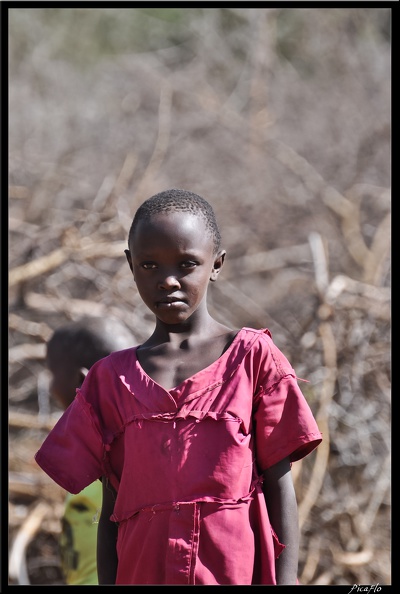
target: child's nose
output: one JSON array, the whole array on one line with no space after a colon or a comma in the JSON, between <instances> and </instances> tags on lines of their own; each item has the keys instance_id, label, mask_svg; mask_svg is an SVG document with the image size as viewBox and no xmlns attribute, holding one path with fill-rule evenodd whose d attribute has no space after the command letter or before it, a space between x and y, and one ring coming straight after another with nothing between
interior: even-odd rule
<instances>
[{"instance_id":1,"label":"child's nose","mask_svg":"<svg viewBox=\"0 0 400 594\"><path fill-rule=\"evenodd\" d=\"M171 288L180 288L180 283L178 279L175 275L167 275L169 276L165 276L162 280L160 280L159 284L161 288L171 290Z\"/></svg>"}]
</instances>

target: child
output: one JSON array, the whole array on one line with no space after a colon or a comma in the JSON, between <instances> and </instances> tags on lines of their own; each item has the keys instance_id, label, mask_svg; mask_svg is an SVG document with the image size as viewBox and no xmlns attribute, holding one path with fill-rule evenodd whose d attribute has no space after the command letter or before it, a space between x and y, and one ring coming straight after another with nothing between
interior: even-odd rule
<instances>
[{"instance_id":1,"label":"child","mask_svg":"<svg viewBox=\"0 0 400 594\"><path fill-rule=\"evenodd\" d=\"M111 353L135 343L133 336L123 324L113 319L89 317L76 322L71 322L56 329L47 344L46 363L51 375L50 394L65 411L75 398L76 389L80 386L88 371L95 362ZM76 495L68 493L66 497L60 540L61 563L66 583L70 585L98 585L96 555L98 518L102 503L102 484L100 480L96 480Z\"/></svg>"},{"instance_id":2,"label":"child","mask_svg":"<svg viewBox=\"0 0 400 594\"><path fill-rule=\"evenodd\" d=\"M140 346L113 353L92 367L76 397L36 454L36 461L58 484L75 493L100 476L103 482L103 504L98 531L98 568L100 584L193 584L200 585L295 584L297 580L299 538L296 500L291 473L291 463L308 455L323 439L310 409L298 385L294 369L273 342L268 329L229 328L212 318L207 309L208 283L217 281L226 255L212 207L207 201L190 191L172 189L149 198L137 210L130 229L126 257L141 298L156 318L154 332Z\"/></svg>"}]
</instances>

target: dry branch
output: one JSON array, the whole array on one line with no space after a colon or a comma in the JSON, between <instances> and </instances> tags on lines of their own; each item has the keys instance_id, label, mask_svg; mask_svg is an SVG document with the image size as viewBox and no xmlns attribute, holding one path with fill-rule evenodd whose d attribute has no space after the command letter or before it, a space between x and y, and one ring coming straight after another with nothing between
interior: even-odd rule
<instances>
[{"instance_id":1,"label":"dry branch","mask_svg":"<svg viewBox=\"0 0 400 594\"><path fill-rule=\"evenodd\" d=\"M36 416L30 413L21 413L17 411L11 410L9 412L9 426L16 427L28 429L43 429L49 431L53 428L60 415L58 414L53 417L46 417Z\"/></svg>"},{"instance_id":2,"label":"dry branch","mask_svg":"<svg viewBox=\"0 0 400 594\"><path fill-rule=\"evenodd\" d=\"M41 344L21 344L16 346L9 349L9 362L11 363L20 362L29 359L35 359L42 360L45 358L46 352L45 343Z\"/></svg>"},{"instance_id":3,"label":"dry branch","mask_svg":"<svg viewBox=\"0 0 400 594\"><path fill-rule=\"evenodd\" d=\"M377 244L372 255L365 242L360 227L360 209L359 200L354 203L344 196L333 187L328 185L307 160L299 155L295 150L281 142L274 140L269 143L269 148L273 150L273 155L299 177L310 191L310 197L321 195L325 204L340 217L346 246L349 252L363 270L366 266L365 281L372 280L377 266L387 254L388 247L389 222L386 218L382 224L382 238L380 234L376 240Z\"/></svg>"},{"instance_id":4,"label":"dry branch","mask_svg":"<svg viewBox=\"0 0 400 594\"><path fill-rule=\"evenodd\" d=\"M146 336L149 332L150 326L142 314L141 303L136 307L129 304L128 313L121 305L109 306L102 302L96 302L89 299L72 299L62 295L59 297L43 294L30 292L26 294L26 304L30 309L45 313L58 312L73 320L78 319L83 316L113 316L121 320L132 329L134 336Z\"/></svg>"},{"instance_id":5,"label":"dry branch","mask_svg":"<svg viewBox=\"0 0 400 594\"><path fill-rule=\"evenodd\" d=\"M45 294L30 292L26 294L26 303L29 308L33 310L37 310L43 312L63 312L69 317L75 313L77 315L91 315L96 316L105 314L106 306L101 302L96 302L89 299L73 299L65 297L57 297Z\"/></svg>"},{"instance_id":6,"label":"dry branch","mask_svg":"<svg viewBox=\"0 0 400 594\"><path fill-rule=\"evenodd\" d=\"M173 92L170 82L163 78L161 85L158 115L158 132L156 141L152 155L144 173L135 191L135 198L138 205L150 192L148 186L152 187L153 182L165 156L168 148L171 129L171 111Z\"/></svg>"},{"instance_id":7,"label":"dry branch","mask_svg":"<svg viewBox=\"0 0 400 594\"><path fill-rule=\"evenodd\" d=\"M378 227L375 233L373 241L364 265L364 281L377 285L381 285L382 270L384 262L386 261L390 253L391 245L391 213L388 213Z\"/></svg>"},{"instance_id":8,"label":"dry branch","mask_svg":"<svg viewBox=\"0 0 400 594\"><path fill-rule=\"evenodd\" d=\"M337 275L331 282L326 291L325 298L326 304L333 306L337 309L342 308L352 310L364 310L370 316L384 320L389 321L391 317L391 290L387 287L381 287L361 282L344 275Z\"/></svg>"},{"instance_id":9,"label":"dry branch","mask_svg":"<svg viewBox=\"0 0 400 594\"><path fill-rule=\"evenodd\" d=\"M25 281L45 274L58 267L69 258L80 260L103 257L124 257L124 251L127 246L125 241L110 243L92 243L88 245L81 245L78 238L78 242L73 248L69 247L58 248L49 254L15 268L10 271L9 276L9 286L11 287Z\"/></svg>"},{"instance_id":10,"label":"dry branch","mask_svg":"<svg viewBox=\"0 0 400 594\"><path fill-rule=\"evenodd\" d=\"M138 158L136 152L129 152L126 156L120 172L113 189L110 195L110 199L116 199L126 191L132 179L137 163ZM100 204L96 203L95 207L99 208Z\"/></svg>"},{"instance_id":11,"label":"dry branch","mask_svg":"<svg viewBox=\"0 0 400 594\"><path fill-rule=\"evenodd\" d=\"M328 264L324 246L321 235L315 232L309 233L309 241L314 263L315 279L316 285L320 295L324 295L329 283L329 277Z\"/></svg>"},{"instance_id":12,"label":"dry branch","mask_svg":"<svg viewBox=\"0 0 400 594\"><path fill-rule=\"evenodd\" d=\"M335 562L339 565L345 565L349 566L360 565L365 565L370 562L373 556L373 550L369 549L365 549L358 552L354 552L342 551L333 544L332 543L331 547L333 555Z\"/></svg>"},{"instance_id":13,"label":"dry branch","mask_svg":"<svg viewBox=\"0 0 400 594\"><path fill-rule=\"evenodd\" d=\"M9 329L17 330L19 332L26 335L35 336L45 341L51 336L52 332L51 328L44 322L39 323L29 320L11 312L8 317Z\"/></svg>"},{"instance_id":14,"label":"dry branch","mask_svg":"<svg viewBox=\"0 0 400 594\"><path fill-rule=\"evenodd\" d=\"M310 512L316 501L323 484L324 476L328 466L330 446L330 433L328 421L329 411L329 405L334 393L335 385L337 374L336 348L334 336L329 322L322 322L319 328L323 344L326 371L326 375L322 386L319 409L316 415L316 419L320 430L323 436L323 440L317 449L315 457L315 461L310 480L309 485L303 498L299 504L299 525L301 529L304 525Z\"/></svg>"},{"instance_id":15,"label":"dry branch","mask_svg":"<svg viewBox=\"0 0 400 594\"><path fill-rule=\"evenodd\" d=\"M10 550L9 567L9 574L12 579L16 579L19 585L30 585L26 562L26 549L32 539L41 526L43 520L51 511L51 507L46 503L40 500L30 512L27 518L19 530Z\"/></svg>"},{"instance_id":16,"label":"dry branch","mask_svg":"<svg viewBox=\"0 0 400 594\"><path fill-rule=\"evenodd\" d=\"M294 245L276 249L265 252L261 252L244 256L230 260L228 269L224 276L228 278L239 275L249 275L262 272L284 268L290 266L295 266L306 263L311 263L311 252L309 244L303 244L299 245Z\"/></svg>"},{"instance_id":17,"label":"dry branch","mask_svg":"<svg viewBox=\"0 0 400 594\"><path fill-rule=\"evenodd\" d=\"M15 268L10 271L9 276L9 286L11 287L25 281L42 275L57 267L65 261L69 256L69 250L62 248L58 248L49 254Z\"/></svg>"}]
</instances>

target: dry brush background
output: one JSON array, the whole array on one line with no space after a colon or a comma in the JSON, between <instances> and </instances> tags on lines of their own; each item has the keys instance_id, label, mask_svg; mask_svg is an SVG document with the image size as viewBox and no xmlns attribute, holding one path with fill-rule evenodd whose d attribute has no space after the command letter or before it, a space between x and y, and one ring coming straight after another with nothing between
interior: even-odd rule
<instances>
[{"instance_id":1,"label":"dry brush background","mask_svg":"<svg viewBox=\"0 0 400 594\"><path fill-rule=\"evenodd\" d=\"M390 258L391 10L387 8L13 8L9 9L9 513L9 584L62 584L56 543L64 493L34 465L33 455L61 411L49 400L43 359L45 342L57 325L85 314L119 317L141 341L154 325L136 292L123 252L133 212L144 199L167 187L184 187L205 196L215 207L228 256L222 276L210 291L210 310L227 325L267 327L307 384L301 384L326 439L316 452L293 467L301 525L300 580L304 585L391 584L391 297Z\"/></svg>"}]
</instances>

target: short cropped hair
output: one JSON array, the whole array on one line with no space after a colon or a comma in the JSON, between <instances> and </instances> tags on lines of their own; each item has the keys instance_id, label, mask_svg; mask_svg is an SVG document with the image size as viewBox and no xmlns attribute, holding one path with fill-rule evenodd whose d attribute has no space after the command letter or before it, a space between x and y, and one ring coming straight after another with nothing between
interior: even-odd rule
<instances>
[{"instance_id":1,"label":"short cropped hair","mask_svg":"<svg viewBox=\"0 0 400 594\"><path fill-rule=\"evenodd\" d=\"M221 236L214 211L211 205L202 197L188 190L174 188L159 193L149 198L140 205L135 214L130 229L128 239L128 248L134 234L139 221L150 220L152 216L159 213L182 212L188 212L194 215L202 217L213 240L214 244L214 253L217 254L221 246Z\"/></svg>"}]
</instances>

